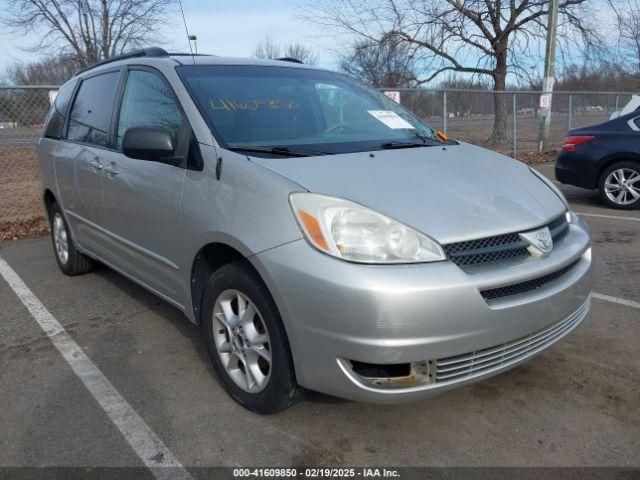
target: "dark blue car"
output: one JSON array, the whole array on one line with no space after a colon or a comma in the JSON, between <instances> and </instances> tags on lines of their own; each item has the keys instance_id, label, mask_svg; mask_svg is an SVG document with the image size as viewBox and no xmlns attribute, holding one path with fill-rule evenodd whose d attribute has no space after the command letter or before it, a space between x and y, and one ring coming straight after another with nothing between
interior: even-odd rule
<instances>
[{"instance_id":1,"label":"dark blue car","mask_svg":"<svg viewBox=\"0 0 640 480\"><path fill-rule=\"evenodd\" d=\"M640 108L638 110L600 124L571 130L565 138L561 153L556 161L555 172L557 180L563 183L589 189L598 189L603 202L612 208L631 209L640 207Z\"/></svg>"}]
</instances>

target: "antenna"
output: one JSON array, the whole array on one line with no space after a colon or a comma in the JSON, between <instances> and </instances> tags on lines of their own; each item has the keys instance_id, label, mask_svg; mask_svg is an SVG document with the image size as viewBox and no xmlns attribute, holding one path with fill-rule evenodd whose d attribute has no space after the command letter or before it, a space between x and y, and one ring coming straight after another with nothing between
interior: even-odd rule
<instances>
[{"instance_id":1,"label":"antenna","mask_svg":"<svg viewBox=\"0 0 640 480\"><path fill-rule=\"evenodd\" d=\"M197 55L197 39L196 35L190 35L186 20L182 3L182 0L178 0L186 34L189 45L189 48L195 73L195 79L198 84L200 84L198 76L198 68L196 67L196 63L191 41L193 40L196 50ZM198 139L193 130L190 132L189 147L187 157L191 151L192 145L196 152L197 150L199 157L201 154ZM216 168L216 176L218 180L220 179L222 162L222 158L219 156Z\"/></svg>"},{"instance_id":2,"label":"antenna","mask_svg":"<svg viewBox=\"0 0 640 480\"><path fill-rule=\"evenodd\" d=\"M192 37L189 33L186 20L184 13L182 2L182 0L178 0L179 6L180 4L180 9L183 20L184 25L189 45L189 49L192 57L193 64L195 65L195 58L193 53L193 49L191 43Z\"/></svg>"},{"instance_id":3,"label":"antenna","mask_svg":"<svg viewBox=\"0 0 640 480\"><path fill-rule=\"evenodd\" d=\"M195 55L198 55L197 40L197 36L193 34L190 34L188 37L190 41L193 41L193 43L195 50Z\"/></svg>"}]
</instances>

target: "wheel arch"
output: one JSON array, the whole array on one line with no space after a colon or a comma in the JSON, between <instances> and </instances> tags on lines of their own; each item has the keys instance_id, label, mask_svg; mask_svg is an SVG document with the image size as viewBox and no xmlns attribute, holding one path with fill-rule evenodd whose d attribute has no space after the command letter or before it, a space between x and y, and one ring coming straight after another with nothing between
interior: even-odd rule
<instances>
[{"instance_id":1,"label":"wheel arch","mask_svg":"<svg viewBox=\"0 0 640 480\"><path fill-rule=\"evenodd\" d=\"M630 161L636 163L640 166L640 154L629 152L625 152L623 153L617 153L611 156L607 157L601 161L594 182L595 183L594 188L598 188L600 181L601 177L605 171L607 169L612 165L619 162L626 161Z\"/></svg>"},{"instance_id":2,"label":"wheel arch","mask_svg":"<svg viewBox=\"0 0 640 480\"><path fill-rule=\"evenodd\" d=\"M57 200L54 194L51 190L47 188L44 192L43 195L43 200L47 216L49 216L51 212L51 209L54 203L57 203Z\"/></svg>"},{"instance_id":3,"label":"wheel arch","mask_svg":"<svg viewBox=\"0 0 640 480\"><path fill-rule=\"evenodd\" d=\"M206 286L212 274L223 266L236 261L243 261L251 267L273 297L268 284L263 275L260 268L254 264L253 257L245 252L243 246L239 248L233 246L229 243L217 239L209 242L202 246L194 257L191 265L190 282L191 306L193 313L193 319L196 324L200 324L200 312Z\"/></svg>"}]
</instances>

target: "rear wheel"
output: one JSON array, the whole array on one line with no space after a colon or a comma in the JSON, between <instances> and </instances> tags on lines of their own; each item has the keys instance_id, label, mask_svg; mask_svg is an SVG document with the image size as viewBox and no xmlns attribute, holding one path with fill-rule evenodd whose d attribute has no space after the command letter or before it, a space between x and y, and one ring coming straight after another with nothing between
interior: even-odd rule
<instances>
[{"instance_id":1,"label":"rear wheel","mask_svg":"<svg viewBox=\"0 0 640 480\"><path fill-rule=\"evenodd\" d=\"M87 273L93 269L93 261L88 257L77 250L70 233L67 223L57 202L54 202L51 206L49 214L52 241L56 260L61 271L67 275L73 276Z\"/></svg>"},{"instance_id":2,"label":"rear wheel","mask_svg":"<svg viewBox=\"0 0 640 480\"><path fill-rule=\"evenodd\" d=\"M632 161L622 161L614 164L607 168L602 174L599 180L599 192L604 203L611 207L621 209L632 209L640 207L640 164Z\"/></svg>"},{"instance_id":3,"label":"rear wheel","mask_svg":"<svg viewBox=\"0 0 640 480\"><path fill-rule=\"evenodd\" d=\"M302 397L302 389L297 385L287 336L274 301L257 273L245 261L237 261L222 267L211 276L204 296L201 321L208 350L214 369L230 395L239 403L250 410L265 414L274 413L287 408L297 402Z\"/></svg>"}]
</instances>

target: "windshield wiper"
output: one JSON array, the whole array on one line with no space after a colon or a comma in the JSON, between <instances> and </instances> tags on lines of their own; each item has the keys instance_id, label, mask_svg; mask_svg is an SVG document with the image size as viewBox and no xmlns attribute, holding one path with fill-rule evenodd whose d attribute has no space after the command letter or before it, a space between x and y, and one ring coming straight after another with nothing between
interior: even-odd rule
<instances>
[{"instance_id":1,"label":"windshield wiper","mask_svg":"<svg viewBox=\"0 0 640 480\"><path fill-rule=\"evenodd\" d=\"M232 146L227 149L237 152L245 152L268 153L276 156L289 157L305 157L312 156L325 155L328 154L324 152L306 151L308 152L297 151L293 151L286 147L272 147Z\"/></svg>"},{"instance_id":2,"label":"windshield wiper","mask_svg":"<svg viewBox=\"0 0 640 480\"><path fill-rule=\"evenodd\" d=\"M397 149L406 148L425 147L429 147L437 145L437 143L429 143L407 142L398 142L392 141L390 142L385 142L380 145L380 149Z\"/></svg>"}]
</instances>

